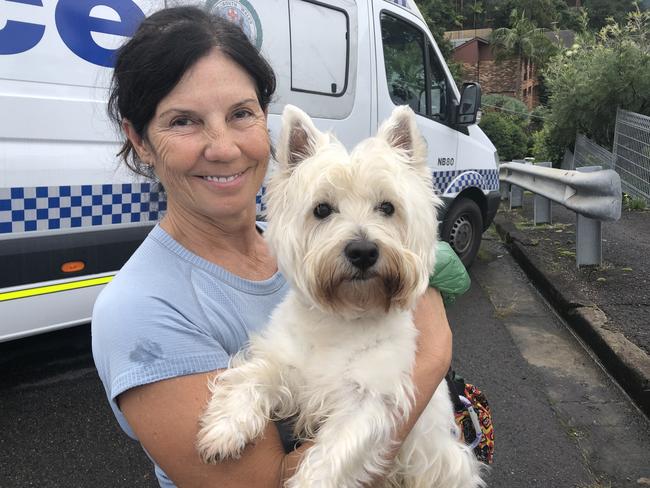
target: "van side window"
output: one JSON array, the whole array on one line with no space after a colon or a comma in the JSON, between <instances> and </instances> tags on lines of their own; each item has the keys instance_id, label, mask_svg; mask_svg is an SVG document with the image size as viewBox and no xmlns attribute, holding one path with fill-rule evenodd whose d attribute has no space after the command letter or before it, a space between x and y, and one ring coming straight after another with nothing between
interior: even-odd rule
<instances>
[{"instance_id":1,"label":"van side window","mask_svg":"<svg viewBox=\"0 0 650 488\"><path fill-rule=\"evenodd\" d=\"M349 20L344 10L307 0L290 0L291 84L291 90L334 96L340 96L345 92L347 85L349 54Z\"/></svg>"},{"instance_id":2,"label":"van side window","mask_svg":"<svg viewBox=\"0 0 650 488\"><path fill-rule=\"evenodd\" d=\"M382 38L387 84L392 101L397 105L408 105L417 113L426 114L426 90L425 79L424 34L417 28L390 15L382 14L381 19Z\"/></svg>"},{"instance_id":3,"label":"van side window","mask_svg":"<svg viewBox=\"0 0 650 488\"><path fill-rule=\"evenodd\" d=\"M387 84L392 101L397 105L407 104L417 113L441 121L446 121L448 89L448 83L443 69L432 45L427 41L423 32L415 26L389 14L381 13L381 23L383 47Z\"/></svg>"}]
</instances>

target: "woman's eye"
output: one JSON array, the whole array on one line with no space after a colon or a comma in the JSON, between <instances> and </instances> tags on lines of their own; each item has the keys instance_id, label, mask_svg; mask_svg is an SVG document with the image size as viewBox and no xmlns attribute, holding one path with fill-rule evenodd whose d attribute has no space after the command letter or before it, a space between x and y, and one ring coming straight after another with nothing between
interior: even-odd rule
<instances>
[{"instance_id":1,"label":"woman's eye","mask_svg":"<svg viewBox=\"0 0 650 488\"><path fill-rule=\"evenodd\" d=\"M178 117L180 118L173 119L170 125L174 127L183 127L191 125L193 123L192 120L186 117Z\"/></svg>"},{"instance_id":2,"label":"woman's eye","mask_svg":"<svg viewBox=\"0 0 650 488\"><path fill-rule=\"evenodd\" d=\"M248 110L239 110L232 115L236 119L244 119L253 116L252 112Z\"/></svg>"},{"instance_id":3,"label":"woman's eye","mask_svg":"<svg viewBox=\"0 0 650 488\"><path fill-rule=\"evenodd\" d=\"M386 216L390 216L394 214L395 210L394 206L391 202L385 201L384 201L377 207L379 211L380 211L386 215Z\"/></svg>"},{"instance_id":4,"label":"woman's eye","mask_svg":"<svg viewBox=\"0 0 650 488\"><path fill-rule=\"evenodd\" d=\"M328 217L333 211L333 209L329 204L325 203L320 203L315 207L313 212L315 217L319 219L324 219Z\"/></svg>"}]
</instances>

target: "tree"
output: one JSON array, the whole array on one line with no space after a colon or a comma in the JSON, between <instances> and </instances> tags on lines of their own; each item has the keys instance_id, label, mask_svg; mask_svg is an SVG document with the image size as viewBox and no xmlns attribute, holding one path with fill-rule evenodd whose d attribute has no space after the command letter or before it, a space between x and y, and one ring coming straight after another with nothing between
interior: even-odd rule
<instances>
[{"instance_id":1,"label":"tree","mask_svg":"<svg viewBox=\"0 0 650 488\"><path fill-rule=\"evenodd\" d=\"M612 17L616 23L624 23L626 18L627 14L635 10L635 0L584 0L584 7L587 11L589 16L589 25L593 30L598 30L604 27L608 24L607 19Z\"/></svg>"},{"instance_id":2,"label":"tree","mask_svg":"<svg viewBox=\"0 0 650 488\"><path fill-rule=\"evenodd\" d=\"M499 157L503 161L511 161L515 159L522 159L527 155L528 143L528 137L523 129L514 118L507 114L496 112L487 112L483 114L479 125L496 147Z\"/></svg>"},{"instance_id":3,"label":"tree","mask_svg":"<svg viewBox=\"0 0 650 488\"><path fill-rule=\"evenodd\" d=\"M486 3L486 9L492 18L492 24L494 28L511 27L511 15L514 9L523 13L528 20L537 27L550 29L556 26L559 28L567 28L566 24L571 21L573 9L569 9L565 0L492 0Z\"/></svg>"},{"instance_id":4,"label":"tree","mask_svg":"<svg viewBox=\"0 0 650 488\"><path fill-rule=\"evenodd\" d=\"M556 163L561 159L564 149L572 146L577 132L583 133L605 147L612 148L617 107L644 114L650 115L650 12L635 11L628 15L628 22L624 26L612 20L595 36L583 35L571 49L553 58L544 73L545 80L550 93L549 100L550 113L543 129L535 138L536 149L540 152L546 151Z\"/></svg>"},{"instance_id":5,"label":"tree","mask_svg":"<svg viewBox=\"0 0 650 488\"><path fill-rule=\"evenodd\" d=\"M473 4L470 4L469 10L471 15L473 19L473 28L477 30L477 19L480 18L485 11L482 2L474 0Z\"/></svg>"},{"instance_id":6,"label":"tree","mask_svg":"<svg viewBox=\"0 0 650 488\"><path fill-rule=\"evenodd\" d=\"M520 12L515 9L511 12L510 23L511 27L505 27L494 30L491 35L491 41L498 61L509 57L516 56L520 62L524 58L528 58L538 65L543 66L552 55L556 54L557 48L545 34L546 29L537 27L526 17L524 12Z\"/></svg>"},{"instance_id":7,"label":"tree","mask_svg":"<svg viewBox=\"0 0 650 488\"><path fill-rule=\"evenodd\" d=\"M502 112L507 115L508 115L523 128L526 128L529 122L529 114L527 106L520 100L516 98L499 94L487 94L482 97L481 104L485 112L495 111Z\"/></svg>"},{"instance_id":8,"label":"tree","mask_svg":"<svg viewBox=\"0 0 650 488\"><path fill-rule=\"evenodd\" d=\"M462 24L462 16L458 14L451 0L418 0L417 3L420 10L425 19L433 36L445 59L449 59L453 50L450 42L444 38L445 31L459 29Z\"/></svg>"}]
</instances>

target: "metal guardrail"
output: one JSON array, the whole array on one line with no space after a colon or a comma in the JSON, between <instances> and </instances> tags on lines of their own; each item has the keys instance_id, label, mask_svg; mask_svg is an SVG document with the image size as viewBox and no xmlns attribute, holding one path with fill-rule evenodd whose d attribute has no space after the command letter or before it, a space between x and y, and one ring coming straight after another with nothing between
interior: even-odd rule
<instances>
[{"instance_id":1,"label":"metal guardrail","mask_svg":"<svg viewBox=\"0 0 650 488\"><path fill-rule=\"evenodd\" d=\"M587 167L574 171L550 168L550 163L526 164L520 162L502 163L499 167L499 179L510 185L509 193L511 208L523 205L523 198L519 197L520 188L536 193L534 214L536 223L551 222L550 200L563 206L577 213L576 234L576 265L602 265L602 221L612 221L620 219L622 202L621 183L619 175L614 170L603 170L599 167Z\"/></svg>"}]
</instances>

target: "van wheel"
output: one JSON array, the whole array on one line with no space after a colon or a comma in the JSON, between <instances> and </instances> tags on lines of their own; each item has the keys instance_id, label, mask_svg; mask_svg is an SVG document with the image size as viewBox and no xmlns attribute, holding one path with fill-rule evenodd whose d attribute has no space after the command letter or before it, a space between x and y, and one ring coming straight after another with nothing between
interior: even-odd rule
<instances>
[{"instance_id":1,"label":"van wheel","mask_svg":"<svg viewBox=\"0 0 650 488\"><path fill-rule=\"evenodd\" d=\"M480 246L483 227L483 220L480 208L473 200L467 198L463 198L453 204L448 213L443 224L441 236L443 240L447 241L462 261L466 268L470 267L478 251Z\"/></svg>"}]
</instances>

